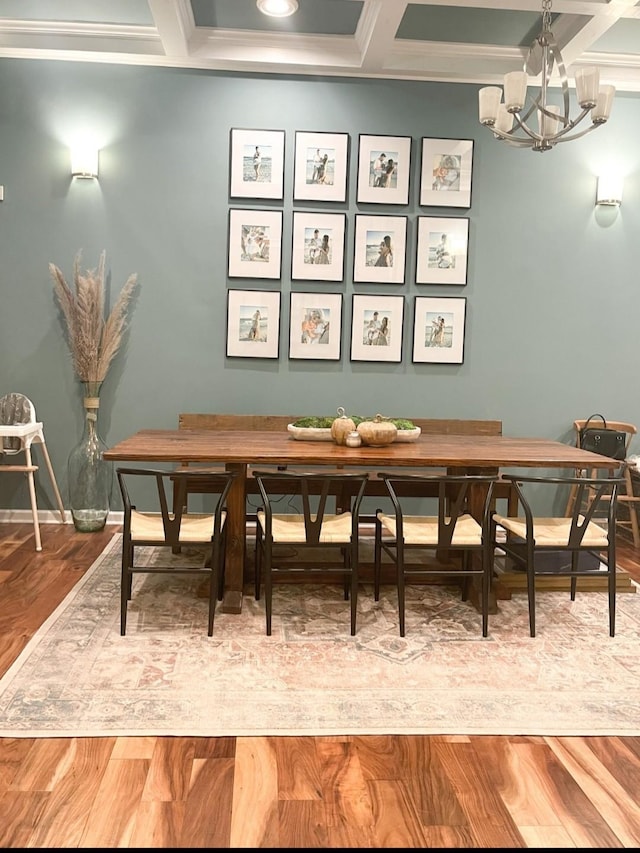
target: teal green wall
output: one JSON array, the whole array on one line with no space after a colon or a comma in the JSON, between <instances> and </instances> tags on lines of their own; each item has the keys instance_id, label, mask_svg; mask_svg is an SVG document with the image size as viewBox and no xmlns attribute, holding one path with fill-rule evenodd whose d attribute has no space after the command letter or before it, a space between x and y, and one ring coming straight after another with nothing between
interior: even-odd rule
<instances>
[{"instance_id":1,"label":"teal green wall","mask_svg":"<svg viewBox=\"0 0 640 853\"><path fill-rule=\"evenodd\" d=\"M84 266L92 269L105 249L112 296L134 271L141 282L129 333L102 389L101 432L109 445L144 427L175 427L179 411L331 414L339 404L354 412L437 417L501 418L507 434L541 436L570 441L571 421L597 411L640 424L640 400L637 393L640 233L639 167L640 101L637 95L617 94L609 126L542 155L501 145L477 121L477 86L359 79L266 77L173 69L2 59L0 63L0 180L6 199L0 203L0 393L19 391L33 399L66 501L66 459L82 430L82 387L74 377L48 272L53 261L71 281L73 258L82 249ZM281 129L286 131L284 202L243 202L228 197L229 133L231 127ZM347 204L321 205L291 201L295 130L349 133L351 158ZM345 282L340 285L290 280L291 214L293 210L344 210L348 217ZM228 208L253 206L284 210L282 281L227 279ZM226 288L278 289L283 295L279 360L226 359ZM356 205L356 166L359 133L412 136L413 148L410 202L407 206ZM409 234L406 284L387 286L351 283L355 213L407 215ZM289 292L324 290L345 294L342 355L340 362L288 361ZM418 207L421 137L474 138L472 207L467 210ZM349 362L351 297L354 292L405 295L404 357L399 364ZM416 216L470 216L469 270L467 287L415 285ZM411 364L413 301L417 294L467 297L465 361L462 365ZM70 180L68 147L71 132L87 126L101 138L100 182ZM595 174L612 162L626 175L621 210L595 210ZM0 509L29 507L22 477L0 478ZM54 505L45 470L38 473L41 509Z\"/></svg>"}]
</instances>

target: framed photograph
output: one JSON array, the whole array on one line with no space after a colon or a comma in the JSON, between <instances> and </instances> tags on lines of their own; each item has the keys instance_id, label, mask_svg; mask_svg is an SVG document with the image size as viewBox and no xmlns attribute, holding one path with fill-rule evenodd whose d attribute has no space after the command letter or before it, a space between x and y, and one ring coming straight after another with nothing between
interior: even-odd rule
<instances>
[{"instance_id":1,"label":"framed photograph","mask_svg":"<svg viewBox=\"0 0 640 853\"><path fill-rule=\"evenodd\" d=\"M282 211L273 211L246 209L229 209L228 276L233 277L279 279L281 275L282 228L283 216Z\"/></svg>"},{"instance_id":2,"label":"framed photograph","mask_svg":"<svg viewBox=\"0 0 640 853\"><path fill-rule=\"evenodd\" d=\"M415 303L413 354L413 363L424 362L455 364L463 364L465 328L466 298L460 297L431 297L415 296Z\"/></svg>"},{"instance_id":3,"label":"framed photograph","mask_svg":"<svg viewBox=\"0 0 640 853\"><path fill-rule=\"evenodd\" d=\"M305 200L342 202L346 201L349 148L349 135L345 133L309 132L296 131L295 138L294 182L293 200Z\"/></svg>"},{"instance_id":4,"label":"framed photograph","mask_svg":"<svg viewBox=\"0 0 640 853\"><path fill-rule=\"evenodd\" d=\"M355 219L354 263L353 281L389 284L403 284L405 277L406 244L407 236L407 216L372 216L356 214Z\"/></svg>"},{"instance_id":5,"label":"framed photograph","mask_svg":"<svg viewBox=\"0 0 640 853\"><path fill-rule=\"evenodd\" d=\"M335 360L339 360L341 355L342 312L342 293L296 293L290 294L290 334L289 359Z\"/></svg>"},{"instance_id":6,"label":"framed photograph","mask_svg":"<svg viewBox=\"0 0 640 853\"><path fill-rule=\"evenodd\" d=\"M462 140L422 137L422 147L420 201L420 206L441 206L469 208L471 204L473 150L474 144L473 140Z\"/></svg>"},{"instance_id":7,"label":"framed photograph","mask_svg":"<svg viewBox=\"0 0 640 853\"><path fill-rule=\"evenodd\" d=\"M283 199L285 132L280 130L265 130L232 128L230 132L230 198Z\"/></svg>"},{"instance_id":8,"label":"framed photograph","mask_svg":"<svg viewBox=\"0 0 640 853\"><path fill-rule=\"evenodd\" d=\"M342 281L344 277L344 258L346 227L346 214L307 213L293 212L292 276L292 280Z\"/></svg>"},{"instance_id":9,"label":"framed photograph","mask_svg":"<svg viewBox=\"0 0 640 853\"><path fill-rule=\"evenodd\" d=\"M386 296L354 294L352 305L351 361L370 361L401 362L402 354L404 296Z\"/></svg>"},{"instance_id":10,"label":"framed photograph","mask_svg":"<svg viewBox=\"0 0 640 853\"><path fill-rule=\"evenodd\" d=\"M411 137L386 135L378 136L360 134L359 139L357 194L357 202L362 203L397 204L407 205L409 200L409 181L411 165Z\"/></svg>"},{"instance_id":11,"label":"framed photograph","mask_svg":"<svg viewBox=\"0 0 640 853\"><path fill-rule=\"evenodd\" d=\"M227 357L278 358L279 350L280 293L254 290L229 290L227 310Z\"/></svg>"},{"instance_id":12,"label":"framed photograph","mask_svg":"<svg viewBox=\"0 0 640 853\"><path fill-rule=\"evenodd\" d=\"M417 239L416 284L446 284L467 285L469 219L448 217L442 218L417 216Z\"/></svg>"}]
</instances>

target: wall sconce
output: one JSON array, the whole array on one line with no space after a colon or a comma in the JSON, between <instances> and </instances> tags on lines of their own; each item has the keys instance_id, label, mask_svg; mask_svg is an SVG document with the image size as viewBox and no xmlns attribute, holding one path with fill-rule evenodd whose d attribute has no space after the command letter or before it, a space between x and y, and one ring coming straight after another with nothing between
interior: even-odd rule
<instances>
[{"instance_id":1,"label":"wall sconce","mask_svg":"<svg viewBox=\"0 0 640 853\"><path fill-rule=\"evenodd\" d=\"M618 175L602 175L597 178L597 186L596 205L618 206L621 204L623 185L623 179Z\"/></svg>"},{"instance_id":2,"label":"wall sconce","mask_svg":"<svg viewBox=\"0 0 640 853\"><path fill-rule=\"evenodd\" d=\"M98 149L86 145L82 146L77 146L71 149L71 173L73 177L92 179L98 177L98 163L99 153Z\"/></svg>"}]
</instances>

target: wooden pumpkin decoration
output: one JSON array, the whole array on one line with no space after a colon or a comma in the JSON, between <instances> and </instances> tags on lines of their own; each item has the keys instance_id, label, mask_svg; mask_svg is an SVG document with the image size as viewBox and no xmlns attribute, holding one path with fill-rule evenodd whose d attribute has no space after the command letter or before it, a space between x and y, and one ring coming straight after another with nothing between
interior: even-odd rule
<instances>
[{"instance_id":1,"label":"wooden pumpkin decoration","mask_svg":"<svg viewBox=\"0 0 640 853\"><path fill-rule=\"evenodd\" d=\"M338 417L333 422L331 428L331 435L337 445L346 445L346 438L349 433L356 430L355 422L352 419L347 417L343 407L337 407Z\"/></svg>"},{"instance_id":2,"label":"wooden pumpkin decoration","mask_svg":"<svg viewBox=\"0 0 640 853\"><path fill-rule=\"evenodd\" d=\"M356 429L361 436L363 444L371 446L382 446L390 444L395 440L397 433L397 427L390 421L378 413L373 420L361 422Z\"/></svg>"}]
</instances>

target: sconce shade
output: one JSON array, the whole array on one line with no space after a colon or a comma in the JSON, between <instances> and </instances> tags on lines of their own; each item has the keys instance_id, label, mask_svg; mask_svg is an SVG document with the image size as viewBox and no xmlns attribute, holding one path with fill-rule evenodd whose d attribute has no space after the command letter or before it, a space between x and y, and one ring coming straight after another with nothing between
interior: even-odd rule
<instances>
[{"instance_id":1,"label":"sconce shade","mask_svg":"<svg viewBox=\"0 0 640 853\"><path fill-rule=\"evenodd\" d=\"M606 205L617 206L621 205L623 186L623 180L620 176L614 175L600 175L597 180L597 192L596 203L599 205Z\"/></svg>"},{"instance_id":2,"label":"sconce shade","mask_svg":"<svg viewBox=\"0 0 640 853\"><path fill-rule=\"evenodd\" d=\"M98 149L85 146L78 146L71 149L71 174L75 177L92 179L98 177L98 162L99 154Z\"/></svg>"}]
</instances>

